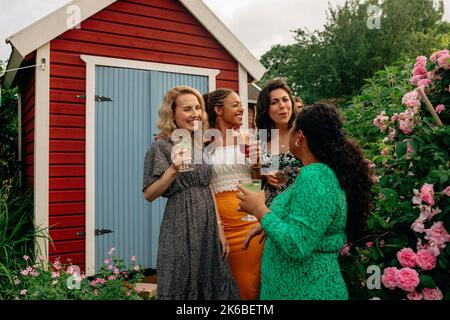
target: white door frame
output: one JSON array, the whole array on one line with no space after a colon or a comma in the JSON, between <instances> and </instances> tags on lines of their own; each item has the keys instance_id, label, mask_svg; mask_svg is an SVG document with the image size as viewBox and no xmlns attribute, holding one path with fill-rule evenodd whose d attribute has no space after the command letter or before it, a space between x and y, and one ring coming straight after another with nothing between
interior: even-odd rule
<instances>
[{"instance_id":1,"label":"white door frame","mask_svg":"<svg viewBox=\"0 0 450 320\"><path fill-rule=\"evenodd\" d=\"M86 199L86 221L85 230L86 234L85 238L86 244L86 275L91 276L95 274L95 174L95 99L96 77L96 66L117 67L122 68L175 73L193 75L207 76L209 78L208 85L209 92L216 89L216 78L220 71L216 69L197 68L188 66L157 63L133 60L112 58L97 56L81 55L81 59L86 63L86 152L86 171L85 175Z\"/></svg>"}]
</instances>

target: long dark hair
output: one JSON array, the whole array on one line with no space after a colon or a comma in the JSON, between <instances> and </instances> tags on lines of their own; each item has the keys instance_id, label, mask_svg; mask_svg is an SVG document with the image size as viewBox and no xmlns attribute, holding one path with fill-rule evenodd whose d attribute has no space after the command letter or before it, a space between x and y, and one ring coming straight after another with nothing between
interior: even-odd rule
<instances>
[{"instance_id":1,"label":"long dark hair","mask_svg":"<svg viewBox=\"0 0 450 320\"><path fill-rule=\"evenodd\" d=\"M203 99L205 103L205 109L208 115L208 119L210 128L215 128L217 120L217 115L214 109L216 106L220 107L224 107L224 101L228 95L236 92L230 89L221 88L223 89L218 89L214 91L203 95Z\"/></svg>"},{"instance_id":2,"label":"long dark hair","mask_svg":"<svg viewBox=\"0 0 450 320\"><path fill-rule=\"evenodd\" d=\"M294 110L295 106L291 90L283 79L273 79L268 82L263 88L260 93L257 100L256 109L256 113L255 124L258 129L267 129L267 138L270 142L271 138L271 129L276 129L274 121L270 118L269 113L271 99L270 98L270 93L277 89L282 89L287 92L291 101L292 107L292 114L287 127L291 128L293 123L295 119L295 112Z\"/></svg>"},{"instance_id":3,"label":"long dark hair","mask_svg":"<svg viewBox=\"0 0 450 320\"><path fill-rule=\"evenodd\" d=\"M372 173L368 162L365 158L362 150L356 141L351 140L345 136L343 129L343 121L339 112L335 106L323 103L318 103L305 107L297 117L295 123L295 130L301 130L307 139L310 150L319 161L329 166L335 173L341 187L346 193L348 208L346 228L348 239L352 242L360 239L366 228L367 220L371 205L371 187L372 183L371 179Z\"/></svg>"}]
</instances>

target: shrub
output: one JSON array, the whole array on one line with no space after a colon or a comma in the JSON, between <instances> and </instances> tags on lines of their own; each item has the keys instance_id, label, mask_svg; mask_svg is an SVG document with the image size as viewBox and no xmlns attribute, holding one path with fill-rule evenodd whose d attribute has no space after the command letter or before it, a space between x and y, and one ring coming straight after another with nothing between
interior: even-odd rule
<instances>
[{"instance_id":1,"label":"shrub","mask_svg":"<svg viewBox=\"0 0 450 320\"><path fill-rule=\"evenodd\" d=\"M122 259L112 255L112 250L110 250L111 255L106 259L99 273L94 277L89 278L82 274L79 269L68 261L67 265L62 265L58 258L52 263L45 263L43 257L39 257L39 261L33 264L30 257L24 255L23 260L27 264L25 268L13 276L14 287L10 290L9 295L12 299L29 300L138 300L142 299L139 294L134 288L134 284L142 279L143 270L136 262L135 257L132 257L132 265L126 268Z\"/></svg>"},{"instance_id":2,"label":"shrub","mask_svg":"<svg viewBox=\"0 0 450 320\"><path fill-rule=\"evenodd\" d=\"M368 81L360 95L356 96L343 112L347 120L346 129L351 135L359 139L376 168L378 182L373 188L374 198L373 209L368 221L368 235L354 244L348 244L341 256L342 271L349 287L351 297L358 299L377 297L384 299L450 299L450 246L446 246L450 239L447 232L450 228L450 202L449 195L450 159L449 155L450 145L449 113L450 109L450 54L445 50L434 54L429 58L423 57L387 68ZM366 283L366 270L371 264L384 269L381 279L383 286L377 290L368 290ZM438 127L418 93L419 86L425 91L444 124Z\"/></svg>"}]
</instances>

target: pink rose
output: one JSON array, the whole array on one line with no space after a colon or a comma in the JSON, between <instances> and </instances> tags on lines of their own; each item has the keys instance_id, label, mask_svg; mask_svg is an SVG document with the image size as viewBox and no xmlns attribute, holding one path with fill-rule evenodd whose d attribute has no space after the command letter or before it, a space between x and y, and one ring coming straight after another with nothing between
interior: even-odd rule
<instances>
[{"instance_id":1,"label":"pink rose","mask_svg":"<svg viewBox=\"0 0 450 320\"><path fill-rule=\"evenodd\" d=\"M422 203L422 199L420 194L418 190L416 189L413 190L414 194L414 197L412 199L412 203L415 205L420 205Z\"/></svg>"},{"instance_id":2,"label":"pink rose","mask_svg":"<svg viewBox=\"0 0 450 320\"><path fill-rule=\"evenodd\" d=\"M404 104L408 107L412 108L413 107L420 107L420 101L418 92L414 91L413 91L404 95L402 99L403 104Z\"/></svg>"},{"instance_id":3,"label":"pink rose","mask_svg":"<svg viewBox=\"0 0 450 320\"><path fill-rule=\"evenodd\" d=\"M408 300L421 300L423 299L423 295L414 290L415 291L410 292L407 296Z\"/></svg>"},{"instance_id":4,"label":"pink rose","mask_svg":"<svg viewBox=\"0 0 450 320\"><path fill-rule=\"evenodd\" d=\"M408 248L405 248L397 252L397 258L400 263L402 267L409 267L414 268L417 264L417 258L415 253L412 249Z\"/></svg>"},{"instance_id":5,"label":"pink rose","mask_svg":"<svg viewBox=\"0 0 450 320\"><path fill-rule=\"evenodd\" d=\"M425 231L426 233L425 239L429 240L431 242L439 244L445 244L445 243L450 241L450 236L444 227L442 221L440 221L435 223L434 222L433 226Z\"/></svg>"},{"instance_id":6,"label":"pink rose","mask_svg":"<svg viewBox=\"0 0 450 320\"><path fill-rule=\"evenodd\" d=\"M423 80L423 75L414 75L410 80L411 84L415 86L417 86L419 82L419 81Z\"/></svg>"},{"instance_id":7,"label":"pink rose","mask_svg":"<svg viewBox=\"0 0 450 320\"><path fill-rule=\"evenodd\" d=\"M434 243L433 244L429 244L427 249L435 256L436 256L436 257L440 255L441 247L441 246ZM445 248L445 245L444 246Z\"/></svg>"},{"instance_id":8,"label":"pink rose","mask_svg":"<svg viewBox=\"0 0 450 320\"><path fill-rule=\"evenodd\" d=\"M391 116L391 121L394 122L396 122L397 121L399 117L398 113L394 113L392 117Z\"/></svg>"},{"instance_id":9,"label":"pink rose","mask_svg":"<svg viewBox=\"0 0 450 320\"><path fill-rule=\"evenodd\" d=\"M443 191L443 194L450 197L450 186L446 187Z\"/></svg>"},{"instance_id":10,"label":"pink rose","mask_svg":"<svg viewBox=\"0 0 450 320\"><path fill-rule=\"evenodd\" d=\"M351 246L347 243L346 243L341 250L340 253L341 256L350 256L351 254L350 255L350 250Z\"/></svg>"},{"instance_id":11,"label":"pink rose","mask_svg":"<svg viewBox=\"0 0 450 320\"><path fill-rule=\"evenodd\" d=\"M416 62L413 69L413 74L414 76L423 75L427 73L426 66L427 58L423 56L419 56L418 58L417 56Z\"/></svg>"},{"instance_id":12,"label":"pink rose","mask_svg":"<svg viewBox=\"0 0 450 320\"><path fill-rule=\"evenodd\" d=\"M435 268L436 264L436 256L428 250L419 250L417 254L417 264L421 269L426 270L431 270Z\"/></svg>"},{"instance_id":13,"label":"pink rose","mask_svg":"<svg viewBox=\"0 0 450 320\"><path fill-rule=\"evenodd\" d=\"M450 56L448 53L443 55L437 59L437 64L440 65L438 66L447 70L449 67L449 62Z\"/></svg>"},{"instance_id":14,"label":"pink rose","mask_svg":"<svg viewBox=\"0 0 450 320\"><path fill-rule=\"evenodd\" d=\"M436 113L440 114L441 112L445 111L445 106L442 104L441 104L437 106L436 107L435 109Z\"/></svg>"},{"instance_id":15,"label":"pink rose","mask_svg":"<svg viewBox=\"0 0 450 320\"><path fill-rule=\"evenodd\" d=\"M435 203L434 198L434 194L433 185L426 183L425 183L421 189L421 191L420 189L422 201L423 201L427 203L431 206L433 206Z\"/></svg>"},{"instance_id":16,"label":"pink rose","mask_svg":"<svg viewBox=\"0 0 450 320\"><path fill-rule=\"evenodd\" d=\"M419 276L416 270L409 268L404 268L400 270L399 270L397 274L397 283L398 287L407 292L412 292L419 284L420 283Z\"/></svg>"},{"instance_id":17,"label":"pink rose","mask_svg":"<svg viewBox=\"0 0 450 320\"><path fill-rule=\"evenodd\" d=\"M397 286L397 277L398 269L394 267L389 267L385 269L381 278L381 279L384 286L392 290Z\"/></svg>"},{"instance_id":18,"label":"pink rose","mask_svg":"<svg viewBox=\"0 0 450 320\"><path fill-rule=\"evenodd\" d=\"M413 153L414 149L412 147L408 142L407 145L407 150L405 156L405 157L408 161L410 158L411 153Z\"/></svg>"},{"instance_id":19,"label":"pink rose","mask_svg":"<svg viewBox=\"0 0 450 320\"><path fill-rule=\"evenodd\" d=\"M424 79L420 80L417 84L418 87L427 87L431 84L431 80L427 79Z\"/></svg>"},{"instance_id":20,"label":"pink rose","mask_svg":"<svg viewBox=\"0 0 450 320\"><path fill-rule=\"evenodd\" d=\"M424 288L422 291L424 301L425 300L443 300L443 295L440 289L436 288L434 289Z\"/></svg>"},{"instance_id":21,"label":"pink rose","mask_svg":"<svg viewBox=\"0 0 450 320\"><path fill-rule=\"evenodd\" d=\"M378 127L381 131L385 131L387 129L387 125L390 117L386 116L386 111L382 111L380 115L379 115L374 119L373 124Z\"/></svg>"},{"instance_id":22,"label":"pink rose","mask_svg":"<svg viewBox=\"0 0 450 320\"><path fill-rule=\"evenodd\" d=\"M425 232L425 228L424 223L419 221L415 221L411 226L411 228L414 232L421 233Z\"/></svg>"},{"instance_id":23,"label":"pink rose","mask_svg":"<svg viewBox=\"0 0 450 320\"><path fill-rule=\"evenodd\" d=\"M449 51L447 50L442 50L437 52L432 55L431 54L430 60L435 63L436 63L439 58L444 55L448 55L449 53Z\"/></svg>"},{"instance_id":24,"label":"pink rose","mask_svg":"<svg viewBox=\"0 0 450 320\"><path fill-rule=\"evenodd\" d=\"M409 122L401 120L400 121L400 129L404 134L409 135L413 132Z\"/></svg>"}]
</instances>

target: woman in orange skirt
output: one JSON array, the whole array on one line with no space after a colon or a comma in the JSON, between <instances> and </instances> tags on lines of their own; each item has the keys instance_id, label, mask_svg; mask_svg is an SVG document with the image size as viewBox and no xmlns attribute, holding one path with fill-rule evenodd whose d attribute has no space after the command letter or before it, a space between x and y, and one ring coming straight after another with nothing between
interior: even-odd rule
<instances>
[{"instance_id":1,"label":"woman in orange skirt","mask_svg":"<svg viewBox=\"0 0 450 320\"><path fill-rule=\"evenodd\" d=\"M245 219L246 213L238 211L239 204L237 184L239 180L252 179L252 166L248 164L242 164L238 159L246 159L232 133L242 125L243 115L243 108L239 97L232 89L219 89L204 96L210 127L218 129L222 136L214 140L211 158L213 166L212 188L214 192L217 207L223 228L218 228L224 232L229 244L230 251L228 257L231 270L239 288L241 300L255 300L259 298L261 256L264 244L257 241L251 242L248 248L244 249L244 242L249 232L259 223L256 219L249 221Z\"/></svg>"}]
</instances>

